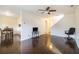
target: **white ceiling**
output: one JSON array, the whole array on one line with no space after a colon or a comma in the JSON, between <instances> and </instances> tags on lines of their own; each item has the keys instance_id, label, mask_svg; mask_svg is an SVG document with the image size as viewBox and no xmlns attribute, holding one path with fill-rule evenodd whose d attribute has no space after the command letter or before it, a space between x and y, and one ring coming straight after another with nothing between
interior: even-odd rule
<instances>
[{"instance_id":1,"label":"white ceiling","mask_svg":"<svg viewBox=\"0 0 79 59\"><path fill-rule=\"evenodd\" d=\"M50 5L51 9L56 9L58 13L72 13L74 11L74 7L70 7L70 5ZM24 5L20 6L15 6L20 8L31 12L35 12L39 10L37 9L45 9L45 8L49 6L47 5L31 5L25 6L27 5Z\"/></svg>"},{"instance_id":2,"label":"white ceiling","mask_svg":"<svg viewBox=\"0 0 79 59\"><path fill-rule=\"evenodd\" d=\"M70 5L0 5L0 10L4 10L2 11L8 10L12 11L14 13L19 14L20 10L24 10L28 12L32 13L36 15L41 15L40 11L37 10L40 9L44 9L49 6L52 8L50 9L56 9L56 12L53 14L69 14L73 13L76 6L70 7ZM45 13L44 15L46 15Z\"/></svg>"}]
</instances>

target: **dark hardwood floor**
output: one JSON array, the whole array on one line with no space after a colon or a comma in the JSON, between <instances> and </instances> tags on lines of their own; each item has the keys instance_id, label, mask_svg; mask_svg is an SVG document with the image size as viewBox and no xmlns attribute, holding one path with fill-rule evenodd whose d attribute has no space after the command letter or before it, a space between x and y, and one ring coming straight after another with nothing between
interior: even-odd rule
<instances>
[{"instance_id":1,"label":"dark hardwood floor","mask_svg":"<svg viewBox=\"0 0 79 59\"><path fill-rule=\"evenodd\" d=\"M79 54L79 49L76 44L75 40L73 39L74 40L73 44L69 44L66 42L68 42L66 38L62 37L48 35L44 34L46 35L41 35L41 36L29 39L25 40L21 42L17 41L14 42L12 46L6 47L1 47L0 45L0 53L2 53L11 54L9 53L14 54L18 53L21 54L19 53L24 54L59 54L57 53L62 54L60 53L65 54ZM16 37L13 39L17 40L15 39L19 40L20 39Z\"/></svg>"},{"instance_id":2,"label":"dark hardwood floor","mask_svg":"<svg viewBox=\"0 0 79 59\"><path fill-rule=\"evenodd\" d=\"M68 44L69 41L68 41L66 37L64 37L52 36L52 41L53 43L56 47L58 49L63 53L66 54L78 54L79 52L79 48L78 48L75 40L73 39L74 42L72 44Z\"/></svg>"},{"instance_id":3,"label":"dark hardwood floor","mask_svg":"<svg viewBox=\"0 0 79 59\"><path fill-rule=\"evenodd\" d=\"M50 39L50 35L42 35L36 38L32 38L27 40L22 41L21 46L22 44L21 49L21 53L28 53L31 54L29 53L36 54L49 54L56 53L60 53L60 51L58 50L51 44Z\"/></svg>"},{"instance_id":4,"label":"dark hardwood floor","mask_svg":"<svg viewBox=\"0 0 79 59\"><path fill-rule=\"evenodd\" d=\"M25 54L23 53L30 54L53 54L57 53L68 54L75 54L79 53L79 50L77 46L75 40L74 42L75 44L75 48L70 47L73 46L68 44L67 43L67 39L63 37L54 36L46 35L42 35L36 38L32 38L27 40L22 41L21 44L22 45L21 48L21 53ZM48 47L47 45L48 43Z\"/></svg>"},{"instance_id":5,"label":"dark hardwood floor","mask_svg":"<svg viewBox=\"0 0 79 59\"><path fill-rule=\"evenodd\" d=\"M12 44L10 44L3 46L2 44L2 47L0 43L0 54L19 54L20 52L20 45L21 47L20 42L20 38L18 36L14 36L14 40Z\"/></svg>"}]
</instances>

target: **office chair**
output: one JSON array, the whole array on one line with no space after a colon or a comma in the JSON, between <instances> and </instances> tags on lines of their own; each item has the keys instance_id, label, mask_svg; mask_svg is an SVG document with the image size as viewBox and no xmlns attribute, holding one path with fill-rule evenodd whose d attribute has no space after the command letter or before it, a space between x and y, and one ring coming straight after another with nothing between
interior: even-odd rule
<instances>
[{"instance_id":1,"label":"office chair","mask_svg":"<svg viewBox=\"0 0 79 59\"><path fill-rule=\"evenodd\" d=\"M75 33L75 28L71 27L68 31L64 31L66 32L64 33L68 35L67 39L69 39L67 40L71 39L70 35L74 35Z\"/></svg>"}]
</instances>

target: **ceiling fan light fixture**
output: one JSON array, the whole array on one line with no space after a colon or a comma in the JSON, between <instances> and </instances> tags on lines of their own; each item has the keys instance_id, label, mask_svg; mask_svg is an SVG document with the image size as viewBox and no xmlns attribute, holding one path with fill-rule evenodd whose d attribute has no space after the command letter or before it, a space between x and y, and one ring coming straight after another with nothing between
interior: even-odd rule
<instances>
[{"instance_id":1,"label":"ceiling fan light fixture","mask_svg":"<svg viewBox=\"0 0 79 59\"><path fill-rule=\"evenodd\" d=\"M44 11L42 13L50 14L54 12L56 12L56 10L50 9L50 7L45 8L47 9L37 9L40 11Z\"/></svg>"}]
</instances>

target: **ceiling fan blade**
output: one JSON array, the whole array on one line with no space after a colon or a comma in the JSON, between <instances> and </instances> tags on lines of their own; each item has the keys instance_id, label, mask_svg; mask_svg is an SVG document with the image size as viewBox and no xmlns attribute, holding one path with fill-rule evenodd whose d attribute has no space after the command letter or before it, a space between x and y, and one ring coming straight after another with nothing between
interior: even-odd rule
<instances>
[{"instance_id":1,"label":"ceiling fan blade","mask_svg":"<svg viewBox=\"0 0 79 59\"><path fill-rule=\"evenodd\" d=\"M46 10L49 10L50 8L51 7L47 7Z\"/></svg>"},{"instance_id":2,"label":"ceiling fan blade","mask_svg":"<svg viewBox=\"0 0 79 59\"><path fill-rule=\"evenodd\" d=\"M55 12L57 10L49 10L49 12Z\"/></svg>"},{"instance_id":3,"label":"ceiling fan blade","mask_svg":"<svg viewBox=\"0 0 79 59\"><path fill-rule=\"evenodd\" d=\"M47 10L37 9L40 11L45 11Z\"/></svg>"}]
</instances>

